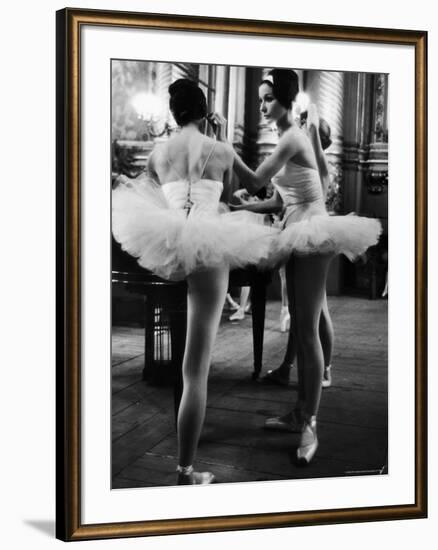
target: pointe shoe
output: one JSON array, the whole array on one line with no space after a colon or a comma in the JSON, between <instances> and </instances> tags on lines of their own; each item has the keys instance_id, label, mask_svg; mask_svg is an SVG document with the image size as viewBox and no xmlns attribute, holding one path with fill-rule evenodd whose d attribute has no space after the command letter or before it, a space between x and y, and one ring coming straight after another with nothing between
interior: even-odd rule
<instances>
[{"instance_id":1,"label":"pointe shoe","mask_svg":"<svg viewBox=\"0 0 438 550\"><path fill-rule=\"evenodd\" d=\"M283 307L281 308L280 317L280 331L283 332L287 332L290 328L290 315L289 311L287 307Z\"/></svg>"},{"instance_id":2,"label":"pointe shoe","mask_svg":"<svg viewBox=\"0 0 438 550\"><path fill-rule=\"evenodd\" d=\"M232 321L239 321L244 319L245 318L245 314L244 310L239 307L239 309L233 314L229 317L229 320Z\"/></svg>"},{"instance_id":3,"label":"pointe shoe","mask_svg":"<svg viewBox=\"0 0 438 550\"><path fill-rule=\"evenodd\" d=\"M285 415L267 418L264 423L264 429L291 433L298 433L302 432L303 426L303 422L301 417L301 413L300 409L294 409Z\"/></svg>"},{"instance_id":4,"label":"pointe shoe","mask_svg":"<svg viewBox=\"0 0 438 550\"><path fill-rule=\"evenodd\" d=\"M179 485L205 485L210 484L214 482L215 478L214 474L210 472L195 472L192 466L187 467L177 467L178 478L177 483Z\"/></svg>"},{"instance_id":5,"label":"pointe shoe","mask_svg":"<svg viewBox=\"0 0 438 550\"><path fill-rule=\"evenodd\" d=\"M306 466L310 463L314 456L318 447L318 441L316 431L316 416L312 416L304 420L304 423L299 446L296 453L297 461L298 465L302 466Z\"/></svg>"},{"instance_id":6,"label":"pointe shoe","mask_svg":"<svg viewBox=\"0 0 438 550\"><path fill-rule=\"evenodd\" d=\"M285 386L289 386L290 376L290 372L293 365L291 364L288 365L288 370L286 371L285 367L282 363L282 365L276 369L269 370L263 378L264 381L271 382L280 385Z\"/></svg>"},{"instance_id":7,"label":"pointe shoe","mask_svg":"<svg viewBox=\"0 0 438 550\"><path fill-rule=\"evenodd\" d=\"M322 383L322 388L327 388L331 386L332 385L331 366L331 365L324 367L324 371Z\"/></svg>"}]
</instances>

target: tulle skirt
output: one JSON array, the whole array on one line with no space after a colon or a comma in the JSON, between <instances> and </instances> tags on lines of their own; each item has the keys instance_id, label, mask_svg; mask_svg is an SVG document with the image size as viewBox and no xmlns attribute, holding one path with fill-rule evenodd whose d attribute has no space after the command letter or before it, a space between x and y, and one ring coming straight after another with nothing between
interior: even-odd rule
<instances>
[{"instance_id":1,"label":"tulle skirt","mask_svg":"<svg viewBox=\"0 0 438 550\"><path fill-rule=\"evenodd\" d=\"M276 255L285 257L291 254L299 255L318 254L343 254L352 260L363 254L371 246L377 244L382 230L380 222L376 219L357 216L353 214L345 215L329 215L322 200L287 206L283 220L283 229L276 244Z\"/></svg>"},{"instance_id":2,"label":"tulle skirt","mask_svg":"<svg viewBox=\"0 0 438 550\"><path fill-rule=\"evenodd\" d=\"M185 210L178 208L170 208L159 186L146 180L138 182L125 182L112 191L112 226L113 234L124 250L136 258L140 265L161 277L170 280L181 280L194 272L225 265L232 269L253 265L269 268L276 262L275 241L280 231L260 223L261 217L249 212L230 212L221 205L194 205L188 216Z\"/></svg>"}]
</instances>

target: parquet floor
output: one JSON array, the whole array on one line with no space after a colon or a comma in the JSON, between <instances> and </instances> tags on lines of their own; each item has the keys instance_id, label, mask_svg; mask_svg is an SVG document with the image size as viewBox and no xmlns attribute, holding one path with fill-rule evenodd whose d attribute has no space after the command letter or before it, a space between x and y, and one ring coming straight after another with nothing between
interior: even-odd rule
<instances>
[{"instance_id":1,"label":"parquet floor","mask_svg":"<svg viewBox=\"0 0 438 550\"><path fill-rule=\"evenodd\" d=\"M210 377L207 413L198 452L197 469L214 471L218 482L233 482L386 473L387 426L387 301L348 297L329 297L329 305L336 332L336 341L333 362L333 387L324 390L318 422L319 450L313 462L306 468L298 468L293 461L298 435L269 432L262 429L266 417L286 412L294 401L296 393L296 373L294 368L291 386L286 388L251 380L252 364L251 316L239 323L228 322L229 312L224 312L214 352ZM114 327L112 357L112 488L173 485L175 480L176 444L172 388L151 386L142 380L144 335L142 328ZM280 364L287 336L278 330L279 302L271 302L267 304L263 372Z\"/></svg>"}]
</instances>

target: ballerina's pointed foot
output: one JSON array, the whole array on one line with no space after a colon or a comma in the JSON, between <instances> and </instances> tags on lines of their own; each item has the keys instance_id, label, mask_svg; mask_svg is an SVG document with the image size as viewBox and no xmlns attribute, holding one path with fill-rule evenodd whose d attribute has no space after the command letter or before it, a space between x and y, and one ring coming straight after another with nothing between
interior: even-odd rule
<instances>
[{"instance_id":1,"label":"ballerina's pointed foot","mask_svg":"<svg viewBox=\"0 0 438 550\"><path fill-rule=\"evenodd\" d=\"M318 448L318 441L316 431L316 416L312 416L309 418L304 419L304 422L299 446L296 453L297 463L300 466L307 466L313 458Z\"/></svg>"},{"instance_id":2,"label":"ballerina's pointed foot","mask_svg":"<svg viewBox=\"0 0 438 550\"><path fill-rule=\"evenodd\" d=\"M292 433L300 433L303 428L303 422L300 409L294 409L285 415L267 418L264 423L264 428L268 430L285 432Z\"/></svg>"},{"instance_id":3,"label":"ballerina's pointed foot","mask_svg":"<svg viewBox=\"0 0 438 550\"><path fill-rule=\"evenodd\" d=\"M233 314L229 317L229 320L232 321L239 321L244 319L245 317L245 313L243 309L239 307L239 309Z\"/></svg>"},{"instance_id":4,"label":"ballerina's pointed foot","mask_svg":"<svg viewBox=\"0 0 438 550\"><path fill-rule=\"evenodd\" d=\"M204 485L211 484L215 481L215 477L213 473L209 472L198 472L194 471L192 466L187 467L177 467L177 477L178 475L177 484L180 485Z\"/></svg>"},{"instance_id":5,"label":"ballerina's pointed foot","mask_svg":"<svg viewBox=\"0 0 438 550\"><path fill-rule=\"evenodd\" d=\"M322 388L327 388L331 386L332 384L331 366L329 365L324 368L324 371L322 383Z\"/></svg>"}]
</instances>

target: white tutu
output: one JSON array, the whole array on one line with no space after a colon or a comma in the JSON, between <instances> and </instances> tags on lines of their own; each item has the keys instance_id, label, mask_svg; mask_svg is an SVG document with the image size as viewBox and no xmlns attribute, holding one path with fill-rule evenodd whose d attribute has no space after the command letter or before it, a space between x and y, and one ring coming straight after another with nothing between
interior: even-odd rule
<instances>
[{"instance_id":1,"label":"white tutu","mask_svg":"<svg viewBox=\"0 0 438 550\"><path fill-rule=\"evenodd\" d=\"M219 197L222 190L222 183L211 180L200 180L192 185L192 195L194 202L189 214L181 207L181 201L186 199L186 182L180 181L170 183L160 186L145 177L136 180L125 179L113 190L112 201L112 229L115 238L126 252L137 258L138 264L163 278L171 280L181 280L191 273L207 268L227 265L231 268L245 267L249 264L268 266L275 262L274 251L274 240L279 231L260 224L259 218L248 212L233 212L219 213Z\"/></svg>"},{"instance_id":2,"label":"white tutu","mask_svg":"<svg viewBox=\"0 0 438 550\"><path fill-rule=\"evenodd\" d=\"M291 253L302 255L319 253L324 254L329 253L338 254L342 253L352 260L363 254L371 246L377 244L382 230L380 222L376 219L357 216L353 214L329 216L322 201L319 200L298 205L291 205L286 210L283 224L284 228L278 238L277 253L286 256Z\"/></svg>"},{"instance_id":3,"label":"white tutu","mask_svg":"<svg viewBox=\"0 0 438 550\"><path fill-rule=\"evenodd\" d=\"M342 216L329 216L325 206L319 173L316 169L299 165L292 161L288 161L273 179L274 186L280 195L286 207L283 219L283 230L278 240L278 254L286 257L292 253L302 255L320 253L344 254L351 260L361 255L371 246L377 244L381 231L381 225L379 220L352 215Z\"/></svg>"}]
</instances>

